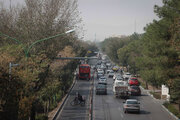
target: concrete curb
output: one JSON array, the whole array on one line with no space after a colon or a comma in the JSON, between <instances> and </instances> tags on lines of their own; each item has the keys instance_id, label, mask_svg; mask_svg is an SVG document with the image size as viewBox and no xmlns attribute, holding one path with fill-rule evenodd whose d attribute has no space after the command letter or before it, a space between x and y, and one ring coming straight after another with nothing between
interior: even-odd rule
<instances>
[{"instance_id":1,"label":"concrete curb","mask_svg":"<svg viewBox=\"0 0 180 120\"><path fill-rule=\"evenodd\" d=\"M163 105L161 105L163 109L164 109L173 117L177 120L180 120L178 117L177 117L172 113ZM155 98L154 97L153 95L148 92L150 91L147 91L147 94L153 98L155 100L159 100ZM141 86L139 87L144 90L146 90Z\"/></svg>"},{"instance_id":2,"label":"concrete curb","mask_svg":"<svg viewBox=\"0 0 180 120\"><path fill-rule=\"evenodd\" d=\"M72 90L76 82L76 78L73 82L73 83L68 91L68 92L64 98L62 102L62 103L53 117L52 120L56 120L56 119L58 115L61 111L64 106L64 104L65 104L68 97L69 97L70 93Z\"/></svg>"},{"instance_id":3,"label":"concrete curb","mask_svg":"<svg viewBox=\"0 0 180 120\"><path fill-rule=\"evenodd\" d=\"M146 91L149 96L150 96L155 100L159 100L157 99L153 96L153 95L148 92L150 91ZM145 91L145 89L141 86L139 87Z\"/></svg>"},{"instance_id":4,"label":"concrete curb","mask_svg":"<svg viewBox=\"0 0 180 120\"><path fill-rule=\"evenodd\" d=\"M172 113L163 105L161 105L167 112L177 120L180 120L178 117L177 117Z\"/></svg>"}]
</instances>

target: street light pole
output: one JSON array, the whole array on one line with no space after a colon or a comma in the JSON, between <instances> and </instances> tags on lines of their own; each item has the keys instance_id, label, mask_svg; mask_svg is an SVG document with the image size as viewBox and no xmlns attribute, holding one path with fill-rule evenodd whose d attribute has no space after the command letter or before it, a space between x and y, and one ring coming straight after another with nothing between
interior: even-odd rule
<instances>
[{"instance_id":1,"label":"street light pole","mask_svg":"<svg viewBox=\"0 0 180 120\"><path fill-rule=\"evenodd\" d=\"M25 53L25 56L28 57L29 52L32 47L36 44L41 42L44 41L58 37L65 34L71 33L75 31L75 29L70 29L72 30L69 30L63 33L59 34L46 38L41 39L34 42L28 47L26 49L25 47L23 48ZM12 40L16 41L18 44L22 44L23 43L15 38L9 36L0 32L0 35L3 36L7 37Z\"/></svg>"},{"instance_id":2,"label":"street light pole","mask_svg":"<svg viewBox=\"0 0 180 120\"><path fill-rule=\"evenodd\" d=\"M65 32L66 33L57 34L57 35L46 38L38 40L34 42L26 49L26 53L25 54L27 58L29 53L29 52L33 45L34 46L36 44L41 42L44 41L58 37L65 34L71 33L75 31L75 29L72 29Z\"/></svg>"}]
</instances>

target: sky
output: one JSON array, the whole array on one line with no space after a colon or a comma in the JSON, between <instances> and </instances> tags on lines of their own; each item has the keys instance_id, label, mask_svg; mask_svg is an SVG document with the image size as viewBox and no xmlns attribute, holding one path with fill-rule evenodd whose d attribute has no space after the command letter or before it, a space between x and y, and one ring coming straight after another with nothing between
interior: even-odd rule
<instances>
[{"instance_id":1,"label":"sky","mask_svg":"<svg viewBox=\"0 0 180 120\"><path fill-rule=\"evenodd\" d=\"M140 33L144 33L143 29L146 25L147 24L153 21L153 19L158 19L158 18L154 12L154 5L158 5L161 6L162 4L162 0L78 0L78 8L81 13L80 17L81 16L83 21L82 23L84 26L84 40L88 40L95 41L93 40L101 41L108 37L124 35L130 35L134 33L135 32ZM23 3L24 0L11 0L12 4ZM0 0L0 1L4 1L6 5L9 4L9 0Z\"/></svg>"}]
</instances>

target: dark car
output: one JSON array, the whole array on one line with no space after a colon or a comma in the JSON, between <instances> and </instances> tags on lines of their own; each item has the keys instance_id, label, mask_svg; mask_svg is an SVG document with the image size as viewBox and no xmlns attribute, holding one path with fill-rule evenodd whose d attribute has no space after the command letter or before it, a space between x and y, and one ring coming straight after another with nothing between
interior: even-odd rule
<instances>
[{"instance_id":1,"label":"dark car","mask_svg":"<svg viewBox=\"0 0 180 120\"><path fill-rule=\"evenodd\" d=\"M136 77L132 77L128 80L128 84L131 86L132 85L137 85L138 87L139 83L139 82Z\"/></svg>"},{"instance_id":2,"label":"dark car","mask_svg":"<svg viewBox=\"0 0 180 120\"><path fill-rule=\"evenodd\" d=\"M141 90L139 86L131 86L130 85L129 90L131 93L131 95L141 95Z\"/></svg>"},{"instance_id":3,"label":"dark car","mask_svg":"<svg viewBox=\"0 0 180 120\"><path fill-rule=\"evenodd\" d=\"M107 86L103 84L98 84L96 87L96 95L101 94L105 94L106 96L107 92Z\"/></svg>"}]
</instances>

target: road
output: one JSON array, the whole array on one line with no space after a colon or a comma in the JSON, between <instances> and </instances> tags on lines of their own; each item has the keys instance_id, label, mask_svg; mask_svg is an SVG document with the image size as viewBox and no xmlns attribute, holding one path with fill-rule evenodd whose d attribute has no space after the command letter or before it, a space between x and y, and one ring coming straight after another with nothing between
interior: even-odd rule
<instances>
[{"instance_id":1,"label":"road","mask_svg":"<svg viewBox=\"0 0 180 120\"><path fill-rule=\"evenodd\" d=\"M89 120L89 107L90 109L89 98L91 96L89 96L91 84L91 81L81 80L77 80L75 85L65 103L63 108L59 113L56 119L57 120ZM76 92L78 92L82 95L85 96L86 100L86 105L84 106L76 105L78 106L71 106L70 102L75 98ZM91 60L89 60L89 64L92 65L94 65L97 60L93 59Z\"/></svg>"},{"instance_id":2,"label":"road","mask_svg":"<svg viewBox=\"0 0 180 120\"><path fill-rule=\"evenodd\" d=\"M108 94L106 95L98 95L94 94L93 98L93 119L96 120L175 120L167 111L162 108L161 103L158 99L157 101L147 94L147 92L142 90L142 95L140 96L134 96L130 98L135 98L139 100L141 109L140 114L132 113L125 114L123 111L123 99L115 98L113 94L112 87L113 81L112 77L107 79L108 85L107 83L108 89ZM78 80L71 92L62 110L58 115L58 116L56 120L89 120L89 114L90 104L89 100L90 94L89 96L90 91L91 83L90 81ZM81 93L82 95L86 96L86 106L82 107L83 106L71 106L70 103L73 99L74 98L77 91ZM97 60L90 60L89 64L93 65L96 64ZM95 93L95 87L98 81L95 77L94 93Z\"/></svg>"},{"instance_id":3,"label":"road","mask_svg":"<svg viewBox=\"0 0 180 120\"><path fill-rule=\"evenodd\" d=\"M94 120L175 120L168 112L163 109L159 100L156 100L154 99L150 96L148 96L147 92L142 90L142 96L134 96L130 98L135 98L139 100L141 109L140 114L132 113L125 114L123 111L123 102L124 100L119 98L115 98L113 94L112 88L113 80L112 78L108 78L107 80L108 90L108 94L106 95L98 95L94 94L93 100L94 101L93 108L93 114ZM95 85L97 84L97 80L95 80ZM94 88L94 92L95 94L95 86Z\"/></svg>"}]
</instances>

